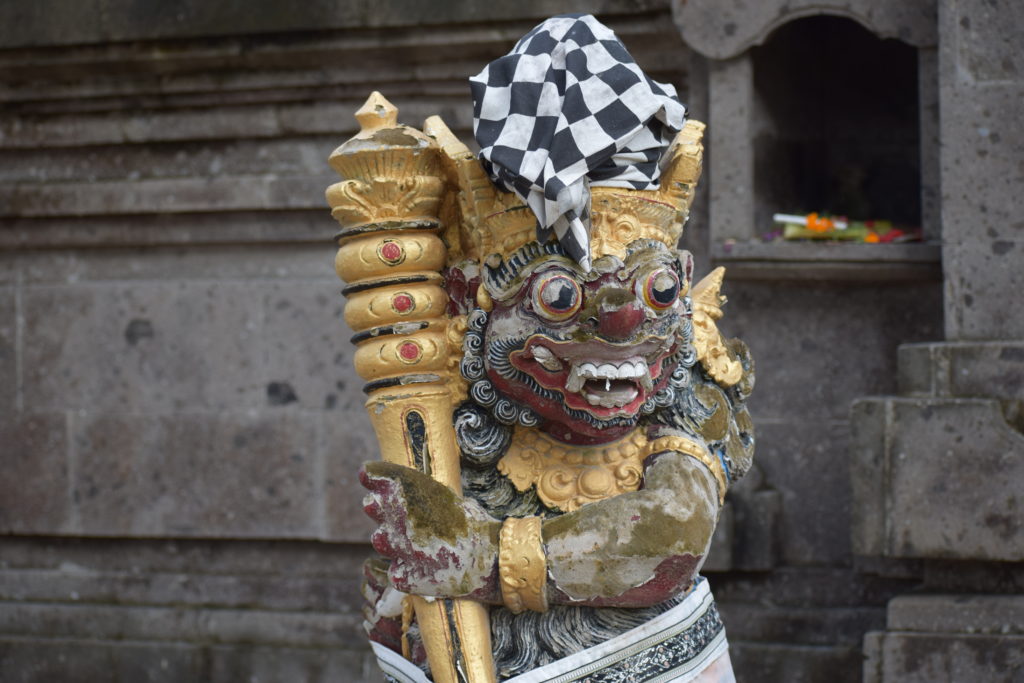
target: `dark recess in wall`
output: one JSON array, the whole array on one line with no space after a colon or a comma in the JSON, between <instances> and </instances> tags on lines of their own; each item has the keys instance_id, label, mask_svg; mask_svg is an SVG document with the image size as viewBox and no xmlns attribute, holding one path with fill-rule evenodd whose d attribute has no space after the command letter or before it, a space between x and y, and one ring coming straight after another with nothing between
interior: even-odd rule
<instances>
[{"instance_id":1,"label":"dark recess in wall","mask_svg":"<svg viewBox=\"0 0 1024 683\"><path fill-rule=\"evenodd\" d=\"M886 219L909 226L921 225L917 49L898 40L881 40L852 20L822 16L797 20L777 30L764 45L753 50L758 132L755 142L755 183L758 211L758 231L770 230L772 212L824 212L859 220Z\"/></svg>"}]
</instances>

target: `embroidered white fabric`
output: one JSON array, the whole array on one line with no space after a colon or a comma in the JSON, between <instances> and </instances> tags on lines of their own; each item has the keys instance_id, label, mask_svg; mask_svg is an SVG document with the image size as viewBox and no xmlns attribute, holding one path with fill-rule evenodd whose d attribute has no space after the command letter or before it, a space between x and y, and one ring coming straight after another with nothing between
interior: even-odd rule
<instances>
[{"instance_id":1,"label":"embroidered white fabric","mask_svg":"<svg viewBox=\"0 0 1024 683\"><path fill-rule=\"evenodd\" d=\"M690 657L679 658L650 676L638 678L636 670L631 670L630 660L649 652L662 650L661 645L695 626L713 610L713 599L707 581L700 581L681 603L644 624L603 643L521 675L508 679L503 683L565 683L593 678L602 681L626 680L638 683L736 683L727 652L728 646L724 629L720 629ZM431 683L419 668L393 651L376 643L371 643L381 668L386 675L402 683Z\"/></svg>"}]
</instances>

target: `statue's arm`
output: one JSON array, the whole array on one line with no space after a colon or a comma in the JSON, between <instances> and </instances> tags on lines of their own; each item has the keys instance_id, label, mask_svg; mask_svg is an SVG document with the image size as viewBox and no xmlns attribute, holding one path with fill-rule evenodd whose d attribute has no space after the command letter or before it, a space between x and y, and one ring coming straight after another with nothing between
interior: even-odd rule
<instances>
[{"instance_id":1,"label":"statue's arm","mask_svg":"<svg viewBox=\"0 0 1024 683\"><path fill-rule=\"evenodd\" d=\"M642 606L656 604L684 590L692 580L708 546L719 513L718 494L714 477L699 460L680 453L668 452L652 458L645 472L645 489L593 503L543 523L542 536L547 552L548 602L611 606ZM378 462L367 464L361 478L370 492L365 510L380 526L371 539L376 550L392 560L390 575L393 585L400 591L439 597L467 597L496 604L502 602L497 571L500 522L488 516L474 503L461 499L441 485L412 469Z\"/></svg>"},{"instance_id":2,"label":"statue's arm","mask_svg":"<svg viewBox=\"0 0 1024 683\"><path fill-rule=\"evenodd\" d=\"M599 606L640 607L659 603L686 589L696 574L709 545L719 512L719 500L716 481L703 463L685 454L669 452L660 455L646 468L644 489L585 506L576 511L544 523L543 533L549 569L549 599L553 602L568 602Z\"/></svg>"}]
</instances>

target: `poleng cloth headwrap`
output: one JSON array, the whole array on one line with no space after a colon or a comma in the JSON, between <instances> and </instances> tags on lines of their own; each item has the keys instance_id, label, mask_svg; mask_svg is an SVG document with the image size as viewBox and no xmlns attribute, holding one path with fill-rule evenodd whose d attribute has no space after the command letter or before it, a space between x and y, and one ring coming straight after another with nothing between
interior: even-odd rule
<instances>
[{"instance_id":1,"label":"poleng cloth headwrap","mask_svg":"<svg viewBox=\"0 0 1024 683\"><path fill-rule=\"evenodd\" d=\"M586 270L590 270L590 184L635 189L657 189L660 174L659 161L687 117L672 85L656 83L645 75L613 32L589 15L563 15L546 20L521 39L509 54L492 62L470 81L474 105L474 131L484 166L498 186L518 194L538 218L538 241L546 241L553 231L564 249Z\"/></svg>"}]
</instances>

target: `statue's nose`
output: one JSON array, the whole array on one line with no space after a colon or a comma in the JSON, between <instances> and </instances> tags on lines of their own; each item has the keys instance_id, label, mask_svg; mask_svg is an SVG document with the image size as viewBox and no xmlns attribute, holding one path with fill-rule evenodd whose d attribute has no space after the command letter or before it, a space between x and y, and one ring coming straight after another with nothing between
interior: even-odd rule
<instances>
[{"instance_id":1,"label":"statue's nose","mask_svg":"<svg viewBox=\"0 0 1024 683\"><path fill-rule=\"evenodd\" d=\"M645 314L634 296L630 293L617 290L626 296L607 296L598 304L598 331L601 336L613 340L626 340L634 336L645 319Z\"/></svg>"}]
</instances>

